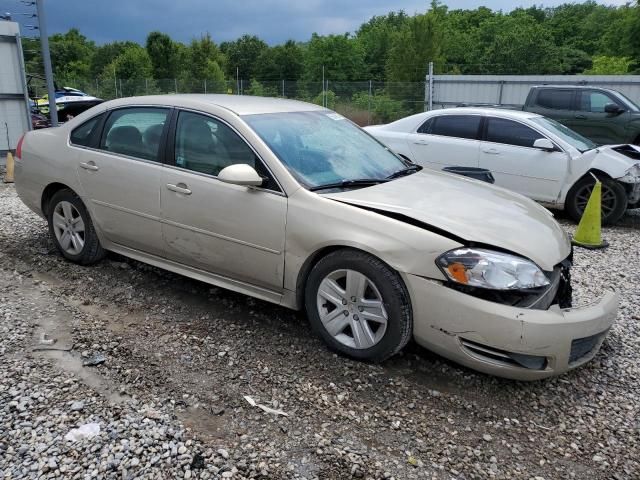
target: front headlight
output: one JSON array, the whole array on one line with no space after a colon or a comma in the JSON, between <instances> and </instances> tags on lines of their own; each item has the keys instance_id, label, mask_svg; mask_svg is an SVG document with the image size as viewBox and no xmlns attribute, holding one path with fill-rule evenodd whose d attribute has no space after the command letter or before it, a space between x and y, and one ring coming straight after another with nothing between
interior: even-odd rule
<instances>
[{"instance_id":1,"label":"front headlight","mask_svg":"<svg viewBox=\"0 0 640 480\"><path fill-rule=\"evenodd\" d=\"M436 262L446 276L451 280L459 284L475 287L498 290L515 290L528 289L546 286L551 283L542 270L534 263L524 258L509 254L477 248L461 248L447 252L439 257Z\"/></svg>"}]
</instances>

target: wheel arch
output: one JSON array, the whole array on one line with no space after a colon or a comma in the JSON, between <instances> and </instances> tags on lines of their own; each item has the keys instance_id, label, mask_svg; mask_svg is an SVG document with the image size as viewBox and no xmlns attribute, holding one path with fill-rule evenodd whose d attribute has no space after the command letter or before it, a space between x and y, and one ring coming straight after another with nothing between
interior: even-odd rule
<instances>
[{"instance_id":1,"label":"wheel arch","mask_svg":"<svg viewBox=\"0 0 640 480\"><path fill-rule=\"evenodd\" d=\"M57 192L61 190L67 189L77 194L72 188L65 184L58 182L53 182L46 186L44 190L41 197L41 210L46 218L48 215L48 209L50 201Z\"/></svg>"},{"instance_id":2,"label":"wheel arch","mask_svg":"<svg viewBox=\"0 0 640 480\"><path fill-rule=\"evenodd\" d=\"M340 250L352 250L366 254L376 258L387 265L393 270L398 271L383 259L371 252L364 249L345 244L337 244L335 245L329 245L318 249L308 256L300 268L297 275L295 296L297 309L301 310L304 309L304 299L305 291L309 274L315 265L323 258L333 252Z\"/></svg>"}]
</instances>

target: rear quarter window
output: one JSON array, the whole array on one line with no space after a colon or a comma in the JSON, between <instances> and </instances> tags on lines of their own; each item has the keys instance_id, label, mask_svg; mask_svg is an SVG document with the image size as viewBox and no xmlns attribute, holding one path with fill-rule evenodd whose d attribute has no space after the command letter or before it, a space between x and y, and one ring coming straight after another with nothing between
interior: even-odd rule
<instances>
[{"instance_id":1,"label":"rear quarter window","mask_svg":"<svg viewBox=\"0 0 640 480\"><path fill-rule=\"evenodd\" d=\"M572 110L573 94L573 90L569 89L550 89L539 89L536 101L536 105L544 108L560 110Z\"/></svg>"},{"instance_id":2,"label":"rear quarter window","mask_svg":"<svg viewBox=\"0 0 640 480\"><path fill-rule=\"evenodd\" d=\"M97 141L99 133L97 130L99 129L104 114L101 114L88 120L72 131L70 137L70 142L74 145L90 147L88 146L94 146Z\"/></svg>"}]
</instances>

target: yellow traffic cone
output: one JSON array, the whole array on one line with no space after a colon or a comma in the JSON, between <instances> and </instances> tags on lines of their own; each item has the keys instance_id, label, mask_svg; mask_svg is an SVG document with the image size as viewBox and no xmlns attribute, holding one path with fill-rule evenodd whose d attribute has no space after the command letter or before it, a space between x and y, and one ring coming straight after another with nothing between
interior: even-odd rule
<instances>
[{"instance_id":1,"label":"yellow traffic cone","mask_svg":"<svg viewBox=\"0 0 640 480\"><path fill-rule=\"evenodd\" d=\"M596 179L596 182L588 201L572 241L573 245L591 249L606 248L609 244L601 238L601 193L602 185L600 181Z\"/></svg>"},{"instance_id":2,"label":"yellow traffic cone","mask_svg":"<svg viewBox=\"0 0 640 480\"><path fill-rule=\"evenodd\" d=\"M6 172L3 180L5 184L6 183L13 183L14 181L14 160L11 152L7 152L6 165Z\"/></svg>"}]
</instances>

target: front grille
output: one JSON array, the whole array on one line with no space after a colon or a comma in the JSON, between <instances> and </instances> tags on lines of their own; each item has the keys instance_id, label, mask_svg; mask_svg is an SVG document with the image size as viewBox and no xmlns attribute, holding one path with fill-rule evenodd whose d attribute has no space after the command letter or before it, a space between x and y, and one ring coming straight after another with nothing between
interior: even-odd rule
<instances>
[{"instance_id":1,"label":"front grille","mask_svg":"<svg viewBox=\"0 0 640 480\"><path fill-rule=\"evenodd\" d=\"M591 336L572 340L571 349L569 359L569 364L576 362L589 355L595 349L603 335L602 333Z\"/></svg>"}]
</instances>

